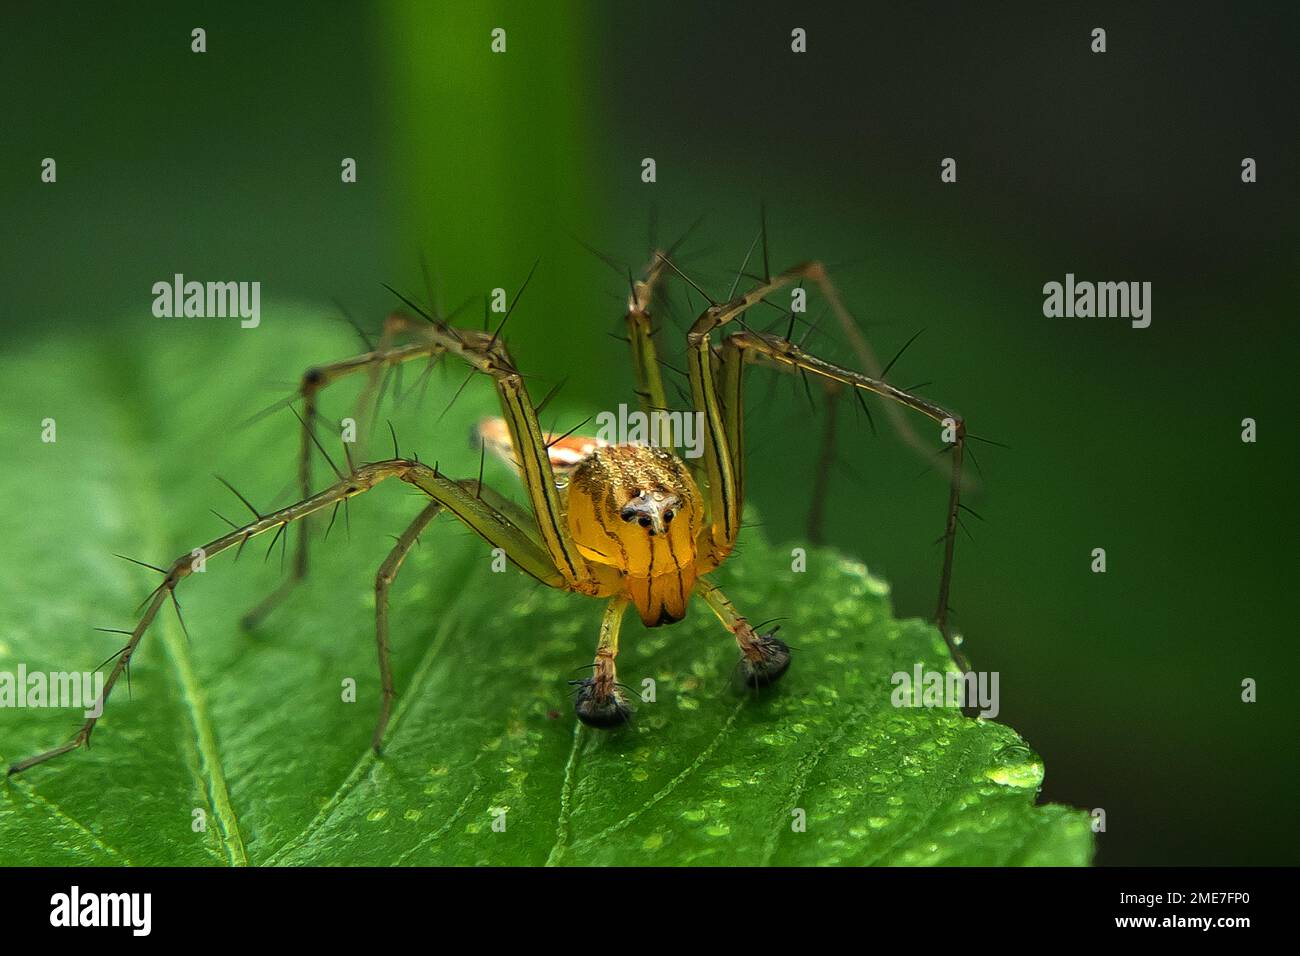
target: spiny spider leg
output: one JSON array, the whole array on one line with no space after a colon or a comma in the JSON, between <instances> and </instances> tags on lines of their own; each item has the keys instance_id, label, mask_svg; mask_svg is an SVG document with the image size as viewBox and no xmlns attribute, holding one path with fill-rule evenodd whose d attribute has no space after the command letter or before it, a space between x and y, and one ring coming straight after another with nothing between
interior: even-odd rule
<instances>
[{"instance_id":1,"label":"spiny spider leg","mask_svg":"<svg viewBox=\"0 0 1300 956\"><path fill-rule=\"evenodd\" d=\"M375 585L376 635L382 694L380 715L372 739L372 748L380 753L395 694L392 678L389 641L389 590L406 557L426 528L444 509L444 502L435 500L426 506L401 536L377 572ZM532 516L507 498L475 479L465 479L457 482L465 494L481 500L528 542L534 555L539 557L546 554L533 528ZM555 587L561 586L557 576L542 582Z\"/></svg>"},{"instance_id":2,"label":"spiny spider leg","mask_svg":"<svg viewBox=\"0 0 1300 956\"><path fill-rule=\"evenodd\" d=\"M786 644L773 636L776 629L759 635L720 589L710 581L702 577L696 581L694 590L710 607L726 629L733 634L742 653L739 670L745 685L759 689L776 682L788 669L791 659L790 650Z\"/></svg>"},{"instance_id":3,"label":"spiny spider leg","mask_svg":"<svg viewBox=\"0 0 1300 956\"><path fill-rule=\"evenodd\" d=\"M951 435L951 475L944 536L944 553L935 620L955 662L963 672L970 671L969 662L949 631L949 597L960 506L961 474L967 436L965 423L960 415L937 404L874 378L839 367L807 353L785 339L756 332L740 332L728 336L724 343L723 352L734 349L738 355L762 355L774 361L809 372L838 383L871 392L919 412L937 423Z\"/></svg>"},{"instance_id":4,"label":"spiny spider leg","mask_svg":"<svg viewBox=\"0 0 1300 956\"><path fill-rule=\"evenodd\" d=\"M961 487L961 468L966 438L965 424L960 416L934 403L868 375L847 370L812 356L785 338L752 331L735 333L724 339L720 356L715 357L711 341L711 331L733 320L766 297L800 279L824 276L824 269L814 261L794 267L729 302L711 306L698 317L688 334L688 369L695 408L703 414L705 435L704 447L711 521L701 538L701 549L711 547L713 562L720 564L733 548L739 531L744 492L742 372L748 357L761 355L775 362L845 385L871 392L925 415L952 432L952 454L948 512L944 536L944 556L935 621L956 663L964 672L970 669L966 658L948 630L948 605Z\"/></svg>"},{"instance_id":5,"label":"spiny spider leg","mask_svg":"<svg viewBox=\"0 0 1300 956\"><path fill-rule=\"evenodd\" d=\"M831 280L823 264L815 260L797 265L770 282L774 290L789 284L789 280L806 279L815 283L829 304L859 363L866 374L874 378L882 377L882 365L857 323L843 302L838 290ZM895 430L906 443L923 456L930 456L930 449L897 405L885 405L885 412Z\"/></svg>"},{"instance_id":6,"label":"spiny spider leg","mask_svg":"<svg viewBox=\"0 0 1300 956\"><path fill-rule=\"evenodd\" d=\"M314 423L318 415L318 394L327 386L340 379L361 371L367 371L372 382L376 380L380 369L424 357L435 358L445 350L437 341L419 341L397 347L388 344L399 331L421 332L429 328L426 322L417 323L399 312L386 318L383 338L379 346L373 350L344 360L308 369L301 377L299 393L303 401L298 462L299 493L304 499L310 495L312 483L312 457L315 443ZM304 521L298 531L294 560L289 578L241 618L241 627L251 629L284 600L306 576L308 568L308 522ZM368 385L358 402L358 408L362 409L372 386ZM360 428L367 417L359 411L356 417ZM359 433L357 447L365 447Z\"/></svg>"},{"instance_id":7,"label":"spiny spider leg","mask_svg":"<svg viewBox=\"0 0 1300 956\"><path fill-rule=\"evenodd\" d=\"M331 505L366 492L393 476L418 488L494 546L499 547L516 566L547 586L564 589L567 583L547 552L527 530L516 525L462 482L453 481L432 468L412 460L394 459L359 466L352 474L328 488L215 539L200 549L205 560L269 531L283 530L286 526ZM166 600L175 600L174 593L180 581L194 572L195 558L190 550L172 562L161 585L156 589L107 678L94 709L100 715L115 684L126 669L143 636ZM11 776L88 743L99 717L89 717L70 742L15 763L8 769Z\"/></svg>"},{"instance_id":8,"label":"spiny spider leg","mask_svg":"<svg viewBox=\"0 0 1300 956\"><path fill-rule=\"evenodd\" d=\"M673 448L674 440L670 419L652 414L669 408L653 336L654 331L651 312L667 259L657 252L643 279L632 281L625 320L641 411L646 414L649 421L660 421L661 430L653 443L665 448Z\"/></svg>"},{"instance_id":9,"label":"spiny spider leg","mask_svg":"<svg viewBox=\"0 0 1300 956\"><path fill-rule=\"evenodd\" d=\"M494 379L518 460L520 473L534 511L543 542L571 588L593 594L597 586L590 569L572 542L543 436L531 398L502 341L493 333L455 327L429 317L420 322L395 312L385 323L385 341L402 332L410 333L416 341L392 347L379 347L351 358L309 369L303 376L299 391L304 399L299 464L300 485L311 481L312 425L316 412L318 393L333 382L360 371L367 371L372 384L377 380L379 369L424 357L433 359L443 354L455 354L470 366ZM252 626L281 601L306 574L306 531L300 533L294 573L289 580L243 618L245 626Z\"/></svg>"}]
</instances>

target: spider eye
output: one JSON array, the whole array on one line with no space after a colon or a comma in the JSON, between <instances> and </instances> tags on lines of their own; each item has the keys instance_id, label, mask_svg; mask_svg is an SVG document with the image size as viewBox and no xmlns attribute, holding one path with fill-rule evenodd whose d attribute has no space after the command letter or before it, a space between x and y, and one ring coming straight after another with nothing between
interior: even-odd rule
<instances>
[{"instance_id":1,"label":"spider eye","mask_svg":"<svg viewBox=\"0 0 1300 956\"><path fill-rule=\"evenodd\" d=\"M620 517L626 522L632 521L636 516L636 511L628 506L620 512Z\"/></svg>"},{"instance_id":2,"label":"spider eye","mask_svg":"<svg viewBox=\"0 0 1300 956\"><path fill-rule=\"evenodd\" d=\"M651 519L647 516L642 516L639 521L640 526L647 528L651 526Z\"/></svg>"},{"instance_id":3,"label":"spider eye","mask_svg":"<svg viewBox=\"0 0 1300 956\"><path fill-rule=\"evenodd\" d=\"M673 510L669 509L664 512L663 518L665 523L671 522L675 514Z\"/></svg>"}]
</instances>

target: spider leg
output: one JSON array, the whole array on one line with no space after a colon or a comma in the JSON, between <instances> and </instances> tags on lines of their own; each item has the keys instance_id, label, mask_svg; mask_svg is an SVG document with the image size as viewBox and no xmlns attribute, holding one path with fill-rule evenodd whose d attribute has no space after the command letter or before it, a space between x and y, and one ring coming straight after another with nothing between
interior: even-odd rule
<instances>
[{"instance_id":1,"label":"spider leg","mask_svg":"<svg viewBox=\"0 0 1300 956\"><path fill-rule=\"evenodd\" d=\"M459 328L428 316L421 323L396 313L385 324L385 339L400 332L409 332L416 341L401 345L380 348L351 358L310 369L304 374L300 388L306 413L303 420L299 465L300 486L306 488L311 479L311 451L315 441L312 425L319 391L339 379L366 369L373 383L382 366L396 366L419 357L434 359L444 354L456 355L473 368L494 379L523 482L535 515L531 523L539 528L543 545L571 589L592 595L599 589L594 574L573 543L535 408L520 375L498 333ZM277 605L305 575L307 564L307 538L305 530L300 534L293 576L244 618L249 627Z\"/></svg>"},{"instance_id":2,"label":"spider leg","mask_svg":"<svg viewBox=\"0 0 1300 956\"><path fill-rule=\"evenodd\" d=\"M653 336L654 330L651 311L666 261L661 254L656 254L653 263L646 271L645 279L633 280L629 277L631 287L625 321L641 410L650 422L659 422L659 430L652 443L659 447L671 449L674 445L671 422L665 417L654 414L669 408Z\"/></svg>"},{"instance_id":3,"label":"spider leg","mask_svg":"<svg viewBox=\"0 0 1300 956\"><path fill-rule=\"evenodd\" d=\"M965 422L960 415L937 404L875 378L840 367L809 354L783 338L752 332L741 332L728 336L723 351L734 350L737 364L745 354L761 355L779 363L814 374L830 381L877 394L899 405L919 412L940 425L951 452L951 473L944 534L944 553L936 611L934 619L956 664L965 672L971 667L949 628L949 599L962 485L961 471L967 438Z\"/></svg>"},{"instance_id":4,"label":"spider leg","mask_svg":"<svg viewBox=\"0 0 1300 956\"><path fill-rule=\"evenodd\" d=\"M364 448L365 409L374 391L381 369L425 357L434 360L444 351L436 342L419 340L419 334L429 327L422 319L418 322L400 313L393 313L386 318L382 337L376 349L347 359L308 369L301 377L298 393L303 402L298 459L298 478L300 497L305 498L311 494L313 446L318 442L313 428L318 415L319 393L335 381L363 371L368 374L368 382L358 400L358 446ZM294 558L288 579L241 618L241 627L252 629L286 598L306 576L308 570L309 521L303 521L298 529ZM394 346L394 340L402 331L414 334L418 341L399 347ZM353 465L349 456L349 471Z\"/></svg>"},{"instance_id":5,"label":"spider leg","mask_svg":"<svg viewBox=\"0 0 1300 956\"><path fill-rule=\"evenodd\" d=\"M286 526L339 502L363 494L385 480L396 477L422 490L494 546L502 548L513 563L541 582L555 588L566 588L566 581L547 552L534 538L465 486L420 463L404 459L393 459L363 465L330 487L217 538L200 548L204 561L266 532L282 532ZM169 566L163 581L147 600L145 609L108 676L92 711L100 716L115 684L126 670L142 638L167 599L173 600L177 584L195 571L196 561L193 551L187 551ZM14 763L8 770L10 776L87 744L99 718L89 716L74 737L63 745Z\"/></svg>"},{"instance_id":6,"label":"spider leg","mask_svg":"<svg viewBox=\"0 0 1300 956\"><path fill-rule=\"evenodd\" d=\"M474 333L457 330L456 352L468 363L494 380L511 439L513 451L543 545L569 590L595 595L600 587L595 574L573 541L552 466L545 436L538 422L536 410L522 378L497 334Z\"/></svg>"},{"instance_id":7,"label":"spider leg","mask_svg":"<svg viewBox=\"0 0 1300 956\"><path fill-rule=\"evenodd\" d=\"M419 356L418 352L413 356L408 356L396 362L376 362L366 366L366 381L358 398L354 417L358 426L357 446L365 453L369 431L383 396L376 394L380 385L381 375L385 368L395 369L406 361ZM413 337L416 343L420 343L429 327L424 319L414 319L400 312L393 312L386 317L380 339L374 351L381 355L391 353L399 337L405 334ZM435 347L430 358L436 358L442 351Z\"/></svg>"},{"instance_id":8,"label":"spider leg","mask_svg":"<svg viewBox=\"0 0 1300 956\"><path fill-rule=\"evenodd\" d=\"M834 464L837 434L836 429L836 412L841 390L828 381L827 402L823 426L821 449L817 463L811 495L811 503L806 527L809 543L816 545L823 544L824 509L831 469Z\"/></svg>"},{"instance_id":9,"label":"spider leg","mask_svg":"<svg viewBox=\"0 0 1300 956\"><path fill-rule=\"evenodd\" d=\"M820 263L808 262L797 265L727 302L712 305L698 317L687 334L688 371L694 408L703 416L705 433L704 454L712 522L709 539L715 562L720 563L732 549L739 530L743 502L742 407L741 392L744 357L725 349L720 357L715 355L710 333L727 323L739 319L747 310L782 289L810 279L819 284L843 323L854 330L855 348L870 369L879 367L874 354L861 336Z\"/></svg>"},{"instance_id":10,"label":"spider leg","mask_svg":"<svg viewBox=\"0 0 1300 956\"><path fill-rule=\"evenodd\" d=\"M774 291L795 282L807 280L814 283L828 303L860 366L866 374L876 378L883 377L881 362L842 299L823 263L816 261L809 261L795 266L769 281L767 291L762 285L754 290L762 298ZM885 405L885 412L892 426L902 439L920 455L929 457L930 449L897 405Z\"/></svg>"},{"instance_id":11,"label":"spider leg","mask_svg":"<svg viewBox=\"0 0 1300 956\"><path fill-rule=\"evenodd\" d=\"M615 661L619 646L619 635L624 614L629 602L627 596L617 595L610 599L603 616L598 646L592 675L574 683L578 688L575 706L577 716L583 723L600 728L611 728L626 722L630 716L631 709L624 694L617 684Z\"/></svg>"},{"instance_id":12,"label":"spider leg","mask_svg":"<svg viewBox=\"0 0 1300 956\"><path fill-rule=\"evenodd\" d=\"M746 686L757 688L769 686L781 678L788 669L791 658L789 647L774 636L776 628L765 634L758 634L720 589L710 581L702 577L697 579L694 590L708 605L724 626L734 635L742 654L738 672Z\"/></svg>"},{"instance_id":13,"label":"spider leg","mask_svg":"<svg viewBox=\"0 0 1300 956\"><path fill-rule=\"evenodd\" d=\"M784 337L748 330L727 336L718 355L713 350L711 333L775 292L804 278L824 279L824 269L816 262L794 267L729 302L711 306L700 315L688 333L688 366L694 406L704 419L705 440L703 446L709 489L710 525L701 536L701 552L706 556L705 569L721 563L733 548L739 531L743 494L743 370L747 360L759 357L796 371L811 373L831 383L871 392L891 401L890 409L910 408L939 423L951 438L951 475L944 541L944 555L935 621L957 665L968 672L969 663L948 628L950 586L962 482L961 469L966 439L965 423L958 414L873 376L847 370L811 355Z\"/></svg>"},{"instance_id":14,"label":"spider leg","mask_svg":"<svg viewBox=\"0 0 1300 956\"><path fill-rule=\"evenodd\" d=\"M390 718L393 699L395 695L391 666L389 639L389 613L388 600L389 590L405 558L424 530L443 510L441 502L433 501L427 505L400 536L395 545L376 573L375 590L376 634L377 651L381 681L381 709L372 738L372 747L377 753L381 752L383 737Z\"/></svg>"},{"instance_id":15,"label":"spider leg","mask_svg":"<svg viewBox=\"0 0 1300 956\"><path fill-rule=\"evenodd\" d=\"M428 325L419 330L420 342L396 349L438 350L458 357L473 369L493 379L510 435L514 453L544 547L570 590L588 594L596 594L599 586L594 573L573 542L550 460L545 437L538 422L536 409L520 374L500 336L500 327L493 333L455 327L428 316Z\"/></svg>"},{"instance_id":16,"label":"spider leg","mask_svg":"<svg viewBox=\"0 0 1300 956\"><path fill-rule=\"evenodd\" d=\"M535 564L540 564L546 555L534 531L530 531L531 516L508 499L471 478L454 483L458 490L442 487L437 498L426 506L399 537L395 546L377 571L375 584L376 636L382 695L380 713L372 738L372 748L381 753L383 739L389 720L395 692L392 677L389 638L389 590L406 557L428 525L446 508L459 516L469 510L470 502L478 501L499 517L500 536L490 542L502 547L506 555L518 564L525 554L531 554ZM561 586L557 573L548 578L541 578L542 582L554 587Z\"/></svg>"}]
</instances>

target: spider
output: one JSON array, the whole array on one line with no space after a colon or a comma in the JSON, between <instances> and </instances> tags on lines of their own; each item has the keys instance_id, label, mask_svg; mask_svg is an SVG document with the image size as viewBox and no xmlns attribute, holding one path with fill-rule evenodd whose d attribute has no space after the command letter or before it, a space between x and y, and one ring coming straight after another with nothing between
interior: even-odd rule
<instances>
[{"instance_id":1,"label":"spider","mask_svg":"<svg viewBox=\"0 0 1300 956\"><path fill-rule=\"evenodd\" d=\"M621 623L630 604L647 627L669 626L685 617L690 596L699 597L734 637L740 652L738 675L752 688L776 683L791 665L791 649L770 630L761 634L708 577L732 553L740 531L745 472L742 377L747 364L761 362L819 378L831 389L853 389L882 396L897 426L904 407L941 424L952 460L936 623L961 670L969 668L948 627L948 601L967 430L961 416L875 376L837 366L806 352L787 335L756 331L742 321L747 310L781 290L813 283L821 289L868 366L876 365L821 263L811 260L759 281L749 292L710 304L693 322L686 337L690 402L704 429L700 460L690 467L672 451L671 423L650 444L609 444L586 438L544 434L526 385L499 334L454 326L399 295L419 316L396 312L386 318L380 343L362 355L309 369L285 404L303 402L298 477L301 500L262 516L232 487L257 518L172 562L151 596L109 674L93 712L98 714L166 600L176 604L175 588L195 570L194 554L209 558L271 531L278 537L291 524L396 478L424 492L430 501L400 536L375 576L376 637L382 696L371 745L380 753L395 694L389 652L388 594L395 576L422 532L444 510L464 523L528 575L546 586L606 600L592 675L576 682L575 715L587 725L609 729L625 722L632 712L615 672ZM515 503L477 479L454 479L414 458L395 457L338 469L336 483L312 493L312 445L328 459L311 426L321 391L341 378L365 371L372 394L379 371L422 358L432 363L452 355L495 383L503 414L478 426L477 441L511 461L522 480L530 508ZM647 415L668 408L650 311L667 270L690 282L666 254L658 253L640 279L631 279L625 322L641 409ZM307 534L302 522L290 579L244 618L245 625L258 621L307 575ZM68 742L10 766L13 775L89 743L98 716L90 716ZM734 323L741 327L715 342L714 335Z\"/></svg>"}]
</instances>

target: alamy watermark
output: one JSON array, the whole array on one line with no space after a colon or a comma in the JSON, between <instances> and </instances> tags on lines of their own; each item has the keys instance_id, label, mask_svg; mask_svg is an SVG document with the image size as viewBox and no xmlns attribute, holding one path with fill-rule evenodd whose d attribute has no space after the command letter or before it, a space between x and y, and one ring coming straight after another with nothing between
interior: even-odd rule
<instances>
[{"instance_id":1,"label":"alamy watermark","mask_svg":"<svg viewBox=\"0 0 1300 956\"><path fill-rule=\"evenodd\" d=\"M256 328L260 323L260 281L186 281L183 274L176 273L171 281L160 281L153 284L153 316L160 318L228 318L239 317L241 328Z\"/></svg>"},{"instance_id":2,"label":"alamy watermark","mask_svg":"<svg viewBox=\"0 0 1300 956\"><path fill-rule=\"evenodd\" d=\"M1000 713L999 692L999 672L966 672L925 670L918 662L911 673L900 671L893 674L890 682L896 686L891 695L891 704L895 707L925 708L979 706L979 716L992 719Z\"/></svg>"},{"instance_id":3,"label":"alamy watermark","mask_svg":"<svg viewBox=\"0 0 1300 956\"><path fill-rule=\"evenodd\" d=\"M53 894L50 899L51 911L49 921L52 927L115 927L130 928L134 937L148 936L151 931L152 894L148 892L97 893L81 891L79 885L72 885L69 892Z\"/></svg>"},{"instance_id":4,"label":"alamy watermark","mask_svg":"<svg viewBox=\"0 0 1300 956\"><path fill-rule=\"evenodd\" d=\"M691 412L654 410L649 413L638 410L630 410L626 404L619 404L617 412L605 411L596 415L597 432L595 436L598 441L611 445L636 444L654 447L678 447L685 458L700 458L703 453L704 429L703 413L698 411Z\"/></svg>"},{"instance_id":5,"label":"alamy watermark","mask_svg":"<svg viewBox=\"0 0 1300 956\"><path fill-rule=\"evenodd\" d=\"M0 708L80 708L86 718L98 718L102 713L104 677L101 672L28 672L25 664L19 664L17 672L0 671Z\"/></svg>"},{"instance_id":6,"label":"alamy watermark","mask_svg":"<svg viewBox=\"0 0 1300 956\"><path fill-rule=\"evenodd\" d=\"M1073 273L1066 273L1065 282L1049 281L1043 287L1044 302L1042 309L1044 317L1074 317L1123 318L1130 319L1133 328L1148 328L1151 323L1151 282L1106 282L1076 281Z\"/></svg>"}]
</instances>

